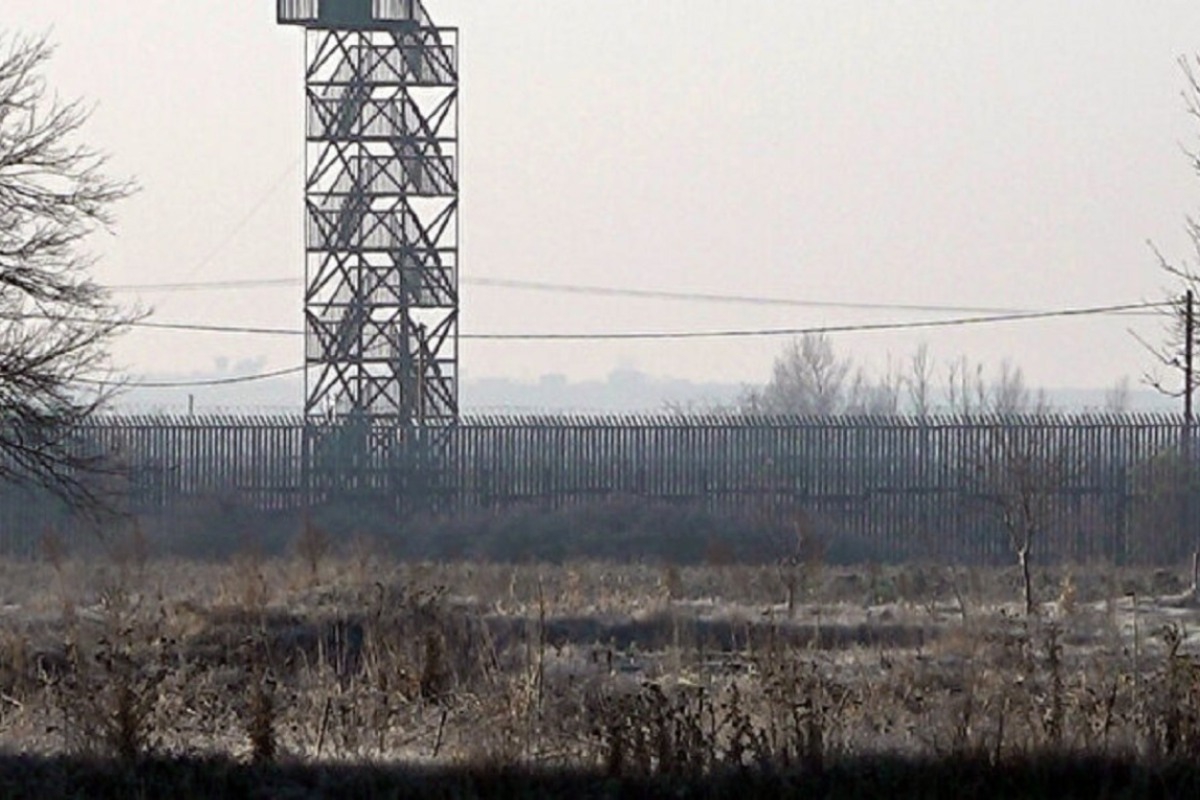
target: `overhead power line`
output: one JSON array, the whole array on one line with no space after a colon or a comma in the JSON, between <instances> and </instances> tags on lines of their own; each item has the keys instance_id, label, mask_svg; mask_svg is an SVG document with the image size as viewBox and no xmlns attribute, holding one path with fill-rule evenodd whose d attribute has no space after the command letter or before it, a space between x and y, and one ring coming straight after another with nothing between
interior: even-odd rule
<instances>
[{"instance_id":1,"label":"overhead power line","mask_svg":"<svg viewBox=\"0 0 1200 800\"><path fill-rule=\"evenodd\" d=\"M143 329L194 332L227 333L263 335L277 335L296 336L303 335L304 331L299 329L247 326L220 325L216 324L172 322L159 322L137 319L116 323L111 320L95 319L73 316L30 312L19 315L19 319L33 319L42 320L52 323L62 323L78 325L104 325ZM13 317L7 317L7 321L13 321Z\"/></svg>"},{"instance_id":2,"label":"overhead power line","mask_svg":"<svg viewBox=\"0 0 1200 800\"><path fill-rule=\"evenodd\" d=\"M965 305L855 302L836 300L814 300L705 292L662 290L536 281L500 278L462 278L462 284L492 288L605 297L626 297L639 299L787 307L822 308L856 310L999 314L1032 312L1036 309ZM245 290L301 285L300 278L274 278L164 283L121 284L107 287L118 292L137 291L162 292Z\"/></svg>"},{"instance_id":3,"label":"overhead power line","mask_svg":"<svg viewBox=\"0 0 1200 800\"><path fill-rule=\"evenodd\" d=\"M261 373L223 378L157 382L153 381L104 381L92 379L81 379L81 383L93 385L118 386L126 388L151 388L155 389L176 388L185 388L241 384L301 373L305 368L301 366Z\"/></svg>"},{"instance_id":4,"label":"overhead power line","mask_svg":"<svg viewBox=\"0 0 1200 800\"><path fill-rule=\"evenodd\" d=\"M695 302L742 304L766 306L863 310L998 315L1054 315L1059 311L1022 308L942 304L881 303L830 300L815 300L699 292L645 289L496 278L462 279L463 284L497 288L570 294ZM189 291L238 290L301 285L300 278L274 278L166 283L121 284L107 287L114 291ZM1132 314L1165 304L1156 303L1142 306L1117 307L1115 311L1103 311L1095 313ZM258 332L292 335L295 331L246 329L227 332Z\"/></svg>"},{"instance_id":5,"label":"overhead power line","mask_svg":"<svg viewBox=\"0 0 1200 800\"><path fill-rule=\"evenodd\" d=\"M107 287L110 291L119 292L150 291L157 292L235 290L289 286L298 286L302 281L297 278L268 278L266 279L238 279L234 280L155 283L115 284Z\"/></svg>"},{"instance_id":6,"label":"overhead power line","mask_svg":"<svg viewBox=\"0 0 1200 800\"><path fill-rule=\"evenodd\" d=\"M699 331L601 332L558 333L550 332L518 333L462 333L460 339L482 341L593 341L616 340L667 340L768 337L900 330L967 326L1047 319L1090 316L1159 308L1172 304L1167 302L1136 303L1061 309L1049 311L1024 312L901 322L830 325L784 328L734 329ZM129 324L134 327L168 330L244 334L299 336L305 334L301 329L164 322L135 321Z\"/></svg>"},{"instance_id":7,"label":"overhead power line","mask_svg":"<svg viewBox=\"0 0 1200 800\"><path fill-rule=\"evenodd\" d=\"M763 337L903 330L929 328L960 327L974 325L1119 313L1161 307L1170 303L1155 302L1092 307L1036 312L1000 314L937 320L865 324L830 325L792 328L711 330L707 331L602 333L480 334L462 334L459 338L481 340L516 341L528 340L591 341L614 340L668 340Z\"/></svg>"},{"instance_id":8,"label":"overhead power line","mask_svg":"<svg viewBox=\"0 0 1200 800\"><path fill-rule=\"evenodd\" d=\"M1156 308L1172 305L1168 302L1145 302L1139 303L1062 309L1052 311L975 316L951 319L869 324L812 326L798 328L663 332L464 334L459 338L486 341L593 341L616 340L677 340L715 338L743 338L888 331L953 327L1047 319L1080 317ZM240 384L297 374L306 368L302 366L249 375L202 380L154 382L127 382L121 385L130 388L183 388ZM303 331L291 329L173 323L133 322L132 326L171 330L282 335L302 335ZM83 380L88 384L110 385L114 382Z\"/></svg>"},{"instance_id":9,"label":"overhead power line","mask_svg":"<svg viewBox=\"0 0 1200 800\"><path fill-rule=\"evenodd\" d=\"M279 173L265 190L256 197L252 204L235 222L227 231L225 235L185 272L185 276L189 278L212 261L232 242L242 233L277 191L283 187L287 180L304 161L304 155L302 152L290 162L286 169Z\"/></svg>"},{"instance_id":10,"label":"overhead power line","mask_svg":"<svg viewBox=\"0 0 1200 800\"><path fill-rule=\"evenodd\" d=\"M299 329L264 327L182 323L164 322L137 321L129 323L131 327L163 330L262 335L273 335L296 336L303 335L304 331Z\"/></svg>"},{"instance_id":11,"label":"overhead power line","mask_svg":"<svg viewBox=\"0 0 1200 800\"><path fill-rule=\"evenodd\" d=\"M679 301L745 304L767 306L930 312L975 313L1018 313L1030 311L1025 309L931 304L878 303L845 301L815 300L672 290L658 290L494 278L476 278L462 281L471 285L520 290L596 296L627 297Z\"/></svg>"}]
</instances>

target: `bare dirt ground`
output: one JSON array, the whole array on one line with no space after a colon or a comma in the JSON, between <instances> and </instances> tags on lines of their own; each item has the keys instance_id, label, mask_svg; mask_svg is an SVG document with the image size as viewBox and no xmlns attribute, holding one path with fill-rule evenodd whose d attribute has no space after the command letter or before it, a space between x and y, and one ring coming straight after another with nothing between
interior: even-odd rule
<instances>
[{"instance_id":1,"label":"bare dirt ground","mask_svg":"<svg viewBox=\"0 0 1200 800\"><path fill-rule=\"evenodd\" d=\"M221 757L257 762L564 767L630 776L695 775L766 765L816 769L848 757L981 758L993 763L1048 753L1156 761L1200 755L1200 611L1180 570L1119 570L1097 565L1037 571L1038 614L1025 617L1015 570L935 567L717 566L696 568L588 563L563 565L399 564L362 548L348 556L266 560L247 555L221 565L115 556L0 563L0 749L10 754Z\"/></svg>"}]
</instances>

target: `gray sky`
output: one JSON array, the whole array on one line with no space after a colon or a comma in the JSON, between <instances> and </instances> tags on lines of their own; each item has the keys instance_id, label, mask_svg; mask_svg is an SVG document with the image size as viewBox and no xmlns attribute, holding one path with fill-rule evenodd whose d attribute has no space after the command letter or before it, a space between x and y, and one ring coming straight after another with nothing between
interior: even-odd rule
<instances>
[{"instance_id":1,"label":"gray sky","mask_svg":"<svg viewBox=\"0 0 1200 800\"><path fill-rule=\"evenodd\" d=\"M1200 212L1200 185L1180 151L1200 130L1183 112L1178 56L1200 51L1200 4L1193 2L818 2L682 0L426 0L437 21L462 29L463 277L518 279L838 301L1050 308L1157 300L1163 283L1146 240L1184 256L1183 215ZM88 137L112 155L112 172L137 176L145 190L121 209L117 236L97 241L103 282L126 283L301 277L303 43L299 29L276 27L272 0L120 0L4 0L3 28L28 33L49 31L59 47L49 78L64 97L84 96L96 105ZM1142 371L1148 361L1126 328L1153 330L1153 322L1107 317L909 334L875 333L838 337L838 348L878 367L927 341L940 361L963 353L990 365L1011 357L1039 386L1101 386ZM937 315L667 302L558 295L465 286L463 332L764 328L918 319ZM782 339L676 343L462 344L462 369L467 377L600 376L621 365L692 380L765 380ZM300 363L301 340L135 331L118 346L117 359L133 371L190 373L251 359L272 370ZM144 294L160 320L297 327L301 318L301 287L226 292Z\"/></svg>"}]
</instances>

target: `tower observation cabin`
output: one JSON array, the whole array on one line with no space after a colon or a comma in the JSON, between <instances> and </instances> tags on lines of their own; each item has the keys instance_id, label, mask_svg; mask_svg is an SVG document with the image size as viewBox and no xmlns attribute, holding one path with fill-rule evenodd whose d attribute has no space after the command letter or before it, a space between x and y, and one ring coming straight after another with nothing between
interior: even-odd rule
<instances>
[{"instance_id":1,"label":"tower observation cabin","mask_svg":"<svg viewBox=\"0 0 1200 800\"><path fill-rule=\"evenodd\" d=\"M430 26L428 18L420 0L278 0L278 23L291 24L314 28L349 30L378 29L391 26Z\"/></svg>"},{"instance_id":2,"label":"tower observation cabin","mask_svg":"<svg viewBox=\"0 0 1200 800\"><path fill-rule=\"evenodd\" d=\"M359 421L371 425L431 427L453 424L458 419L458 92L457 29L434 26L420 0L277 0L277 22L306 28L305 334L305 413L310 419Z\"/></svg>"}]
</instances>

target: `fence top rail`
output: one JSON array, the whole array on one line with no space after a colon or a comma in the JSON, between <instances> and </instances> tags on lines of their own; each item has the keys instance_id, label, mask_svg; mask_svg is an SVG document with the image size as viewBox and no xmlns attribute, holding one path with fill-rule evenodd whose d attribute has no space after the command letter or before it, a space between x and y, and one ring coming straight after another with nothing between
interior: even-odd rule
<instances>
[{"instance_id":1,"label":"fence top rail","mask_svg":"<svg viewBox=\"0 0 1200 800\"><path fill-rule=\"evenodd\" d=\"M1040 414L937 414L926 416L904 415L771 415L720 413L653 413L498 415L469 415L462 417L455 427L472 429L493 428L558 429L577 428L652 428L675 429L698 428L827 428L845 429L1026 427L1030 428L1131 427L1182 427L1185 423L1183 415L1165 412L1081 412ZM341 427L338 421L312 421L299 414L269 415L207 414L203 415L141 414L134 415L105 414L94 417L82 426L90 429L191 428L278 428L301 429L307 426L317 429Z\"/></svg>"},{"instance_id":2,"label":"fence top rail","mask_svg":"<svg viewBox=\"0 0 1200 800\"><path fill-rule=\"evenodd\" d=\"M924 416L900 415L780 415L726 414L499 415L465 416L459 421L459 427L800 427L837 427L841 428L876 427L981 427L1004 426L1045 427L1076 426L1143 426L1148 425L1183 426L1183 415L1164 413L1088 413L1052 414L983 414L961 415L941 414Z\"/></svg>"},{"instance_id":3,"label":"fence top rail","mask_svg":"<svg viewBox=\"0 0 1200 800\"><path fill-rule=\"evenodd\" d=\"M253 415L213 414L193 415L147 414L126 415L118 414L98 415L83 423L82 427L97 429L120 428L124 429L145 428L300 428L305 424L304 418L299 415Z\"/></svg>"},{"instance_id":4,"label":"fence top rail","mask_svg":"<svg viewBox=\"0 0 1200 800\"><path fill-rule=\"evenodd\" d=\"M925 416L905 415L825 415L686 414L498 415L463 416L458 427L471 428L806 428L908 428L1053 427L1122 427L1183 426L1183 415L1163 412L1080 412L1076 413L1011 414L937 414Z\"/></svg>"}]
</instances>

